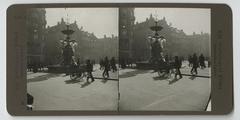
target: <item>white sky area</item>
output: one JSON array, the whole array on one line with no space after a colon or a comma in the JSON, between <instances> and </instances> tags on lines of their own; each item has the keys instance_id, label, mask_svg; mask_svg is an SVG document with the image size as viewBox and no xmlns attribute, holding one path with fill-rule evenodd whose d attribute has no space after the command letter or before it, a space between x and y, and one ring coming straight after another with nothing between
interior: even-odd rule
<instances>
[{"instance_id":1,"label":"white sky area","mask_svg":"<svg viewBox=\"0 0 240 120\"><path fill-rule=\"evenodd\" d=\"M76 19L79 29L82 25L84 31L89 31L87 32L93 33L99 38L103 38L104 34L105 34L110 37L113 33L116 36L118 36L118 8L66 8L68 9L62 8L46 8L46 16L47 26L53 26L57 24L57 22L60 22L63 17L66 22L67 20L71 23L73 23Z\"/></svg>"},{"instance_id":2,"label":"white sky area","mask_svg":"<svg viewBox=\"0 0 240 120\"><path fill-rule=\"evenodd\" d=\"M152 12L153 17L156 17L156 15L158 19L163 19L161 18L165 17L168 24L172 22L172 26L177 28L179 29L183 29L184 32L189 35L193 33L194 32L199 33L203 32L206 33L210 33L211 21L211 11L210 9L192 8L135 8L135 18L136 18L135 22L140 22L138 23L145 21L148 16L148 19L150 15Z\"/></svg>"}]
</instances>

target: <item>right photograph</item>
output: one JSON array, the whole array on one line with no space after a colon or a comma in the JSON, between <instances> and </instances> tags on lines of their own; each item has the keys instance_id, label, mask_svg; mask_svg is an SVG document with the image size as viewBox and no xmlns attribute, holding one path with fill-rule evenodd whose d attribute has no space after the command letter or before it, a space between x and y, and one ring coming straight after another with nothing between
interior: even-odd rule
<instances>
[{"instance_id":1,"label":"right photograph","mask_svg":"<svg viewBox=\"0 0 240 120\"><path fill-rule=\"evenodd\" d=\"M127 7L119 9L119 94L119 100L118 107L119 111L211 111L211 9L203 8L139 8L141 7L131 8Z\"/></svg>"}]
</instances>

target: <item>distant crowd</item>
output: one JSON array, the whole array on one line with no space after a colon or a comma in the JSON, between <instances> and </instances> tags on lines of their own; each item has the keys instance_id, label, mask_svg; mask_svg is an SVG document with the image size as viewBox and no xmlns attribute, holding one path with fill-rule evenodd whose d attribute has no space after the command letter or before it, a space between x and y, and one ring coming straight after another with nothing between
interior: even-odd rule
<instances>
[{"instance_id":1,"label":"distant crowd","mask_svg":"<svg viewBox=\"0 0 240 120\"><path fill-rule=\"evenodd\" d=\"M210 67L211 65L211 63L209 57L206 57L202 54L201 53L198 57L196 53L192 54L194 55L189 55L187 59L187 57L179 56L173 56L175 57L169 56L168 55L162 56L162 55L157 58L151 58L149 59L151 60L147 61L156 67L158 67L154 69L165 69L165 72L166 70L168 74L170 69L175 69L175 76L179 75L181 79L182 77L182 75L180 69L182 66L183 61L188 61L188 66L191 67L190 74L198 74L198 68L205 69L203 68ZM131 59L120 59L119 63L119 67L123 69L135 66L137 62L135 60ZM136 60L139 62L145 60Z\"/></svg>"},{"instance_id":2,"label":"distant crowd","mask_svg":"<svg viewBox=\"0 0 240 120\"><path fill-rule=\"evenodd\" d=\"M182 77L180 69L182 66L183 61L188 61L188 66L192 68L191 69L190 73L193 74L198 74L198 68L204 69L204 68L212 66L209 58L204 56L203 54L200 54L198 57L196 53L192 54L194 55L189 55L188 58L185 58L181 56L174 56L174 58L171 56L165 55L162 60L164 63L173 65L176 70L176 76L179 75L181 79L181 77ZM102 77L105 78L109 78L109 71L116 72L118 68L117 67L117 63L119 63L119 68L123 69L127 68L131 68L136 66L136 61L133 59L119 59L119 62L113 57L112 56L110 60L107 55L106 57L102 58L98 61L99 65L99 69L104 72L102 72ZM44 64L40 62L36 63L28 64L27 66L27 70L30 72L34 72L43 71L47 66ZM86 68L90 77L91 79L92 77L93 67L96 63L96 62L93 58L92 60L88 59L85 61ZM76 63L75 64L79 66L83 63L82 62L81 63L79 58L78 58ZM206 64L207 62L207 66Z\"/></svg>"}]
</instances>

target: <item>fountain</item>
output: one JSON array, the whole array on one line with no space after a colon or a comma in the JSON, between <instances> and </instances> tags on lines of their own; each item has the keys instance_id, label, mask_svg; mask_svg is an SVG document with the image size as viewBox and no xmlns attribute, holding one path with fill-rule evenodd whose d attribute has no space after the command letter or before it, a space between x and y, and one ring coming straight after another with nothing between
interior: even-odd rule
<instances>
[{"instance_id":1,"label":"fountain","mask_svg":"<svg viewBox=\"0 0 240 120\"><path fill-rule=\"evenodd\" d=\"M48 66L48 72L61 73L66 73L66 70L71 67L72 64L73 66L74 58L74 54L72 46L72 43L75 43L75 40L71 40L70 36L75 32L74 30L70 29L68 13L66 13L66 17L67 20L66 25L66 29L65 29L61 31L66 37L65 39L61 41L62 45L62 56L63 60L58 64L56 65L52 65ZM65 7L66 12L67 12L66 8Z\"/></svg>"},{"instance_id":2,"label":"fountain","mask_svg":"<svg viewBox=\"0 0 240 120\"><path fill-rule=\"evenodd\" d=\"M149 41L151 44L151 56L148 61L146 61L136 62L136 65L138 69L152 69L154 68L154 64L160 59L161 59L163 53L163 49L161 44L159 40L165 39L164 38L164 37L159 35L159 33L157 33L163 29L163 27L159 25L157 20L155 20L155 24L154 26L150 26L150 29L155 33L149 37L150 41Z\"/></svg>"},{"instance_id":3,"label":"fountain","mask_svg":"<svg viewBox=\"0 0 240 120\"><path fill-rule=\"evenodd\" d=\"M59 64L55 65L52 65L48 66L48 72L57 73L64 73L66 72L66 68L69 68L73 63L74 54L73 49L71 45L71 43L74 43L75 41L76 40L71 40L70 35L72 35L75 31L69 28L71 27L67 24L66 27L66 29L61 31L65 36L66 34L66 36L65 40L61 41L63 46L62 50L62 54L63 62L62 60ZM66 45L63 44L66 43Z\"/></svg>"}]
</instances>

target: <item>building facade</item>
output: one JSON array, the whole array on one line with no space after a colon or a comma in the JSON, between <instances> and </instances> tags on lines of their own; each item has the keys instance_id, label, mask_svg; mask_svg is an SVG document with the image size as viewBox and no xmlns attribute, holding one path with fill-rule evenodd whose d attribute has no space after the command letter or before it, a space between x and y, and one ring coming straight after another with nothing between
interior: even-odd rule
<instances>
[{"instance_id":1,"label":"building facade","mask_svg":"<svg viewBox=\"0 0 240 120\"><path fill-rule=\"evenodd\" d=\"M69 29L71 29L75 31L71 36L70 34L70 40L74 40L75 41L75 45L73 47L74 52L75 60L80 60L81 63L84 63L87 59L94 60L97 62L101 59L107 56L109 58L113 57L118 58L118 37L116 36L108 36L104 35L102 38L98 38L93 34L95 33L90 33L84 30L83 27L79 27L76 21L73 23L67 24L69 25ZM63 20L65 19L61 19L61 21L57 23L58 24L47 28L46 41L46 45L45 50L47 51L45 55L46 57L47 64L51 65L54 64L59 64L63 61L62 54L62 42L66 37L61 31L66 29L67 23Z\"/></svg>"},{"instance_id":2,"label":"building facade","mask_svg":"<svg viewBox=\"0 0 240 120\"><path fill-rule=\"evenodd\" d=\"M28 9L26 15L26 21L27 39L27 60L28 64L37 64L43 62L44 62L45 57L44 54L45 40L46 22L45 16L46 12L45 9L39 8L36 8L32 9Z\"/></svg>"},{"instance_id":3,"label":"building facade","mask_svg":"<svg viewBox=\"0 0 240 120\"><path fill-rule=\"evenodd\" d=\"M164 54L172 57L175 56L180 56L186 58L188 58L186 57L195 53L198 55L202 54L207 57L211 56L210 55L210 34L208 33L202 33L198 34L194 33L195 34L189 35L185 34L183 30L173 27L172 27L171 23L168 23L165 18L164 16L162 19L158 20L158 24L164 28L159 32L158 33L166 39L166 45L164 49ZM146 20L140 23L138 23L134 24L134 29L132 45L132 53L134 58L138 61L148 61L151 55L150 48L150 42L148 38L149 36L153 36L154 32L150 30L150 26L154 26L155 24L155 19L151 14Z\"/></svg>"}]
</instances>

